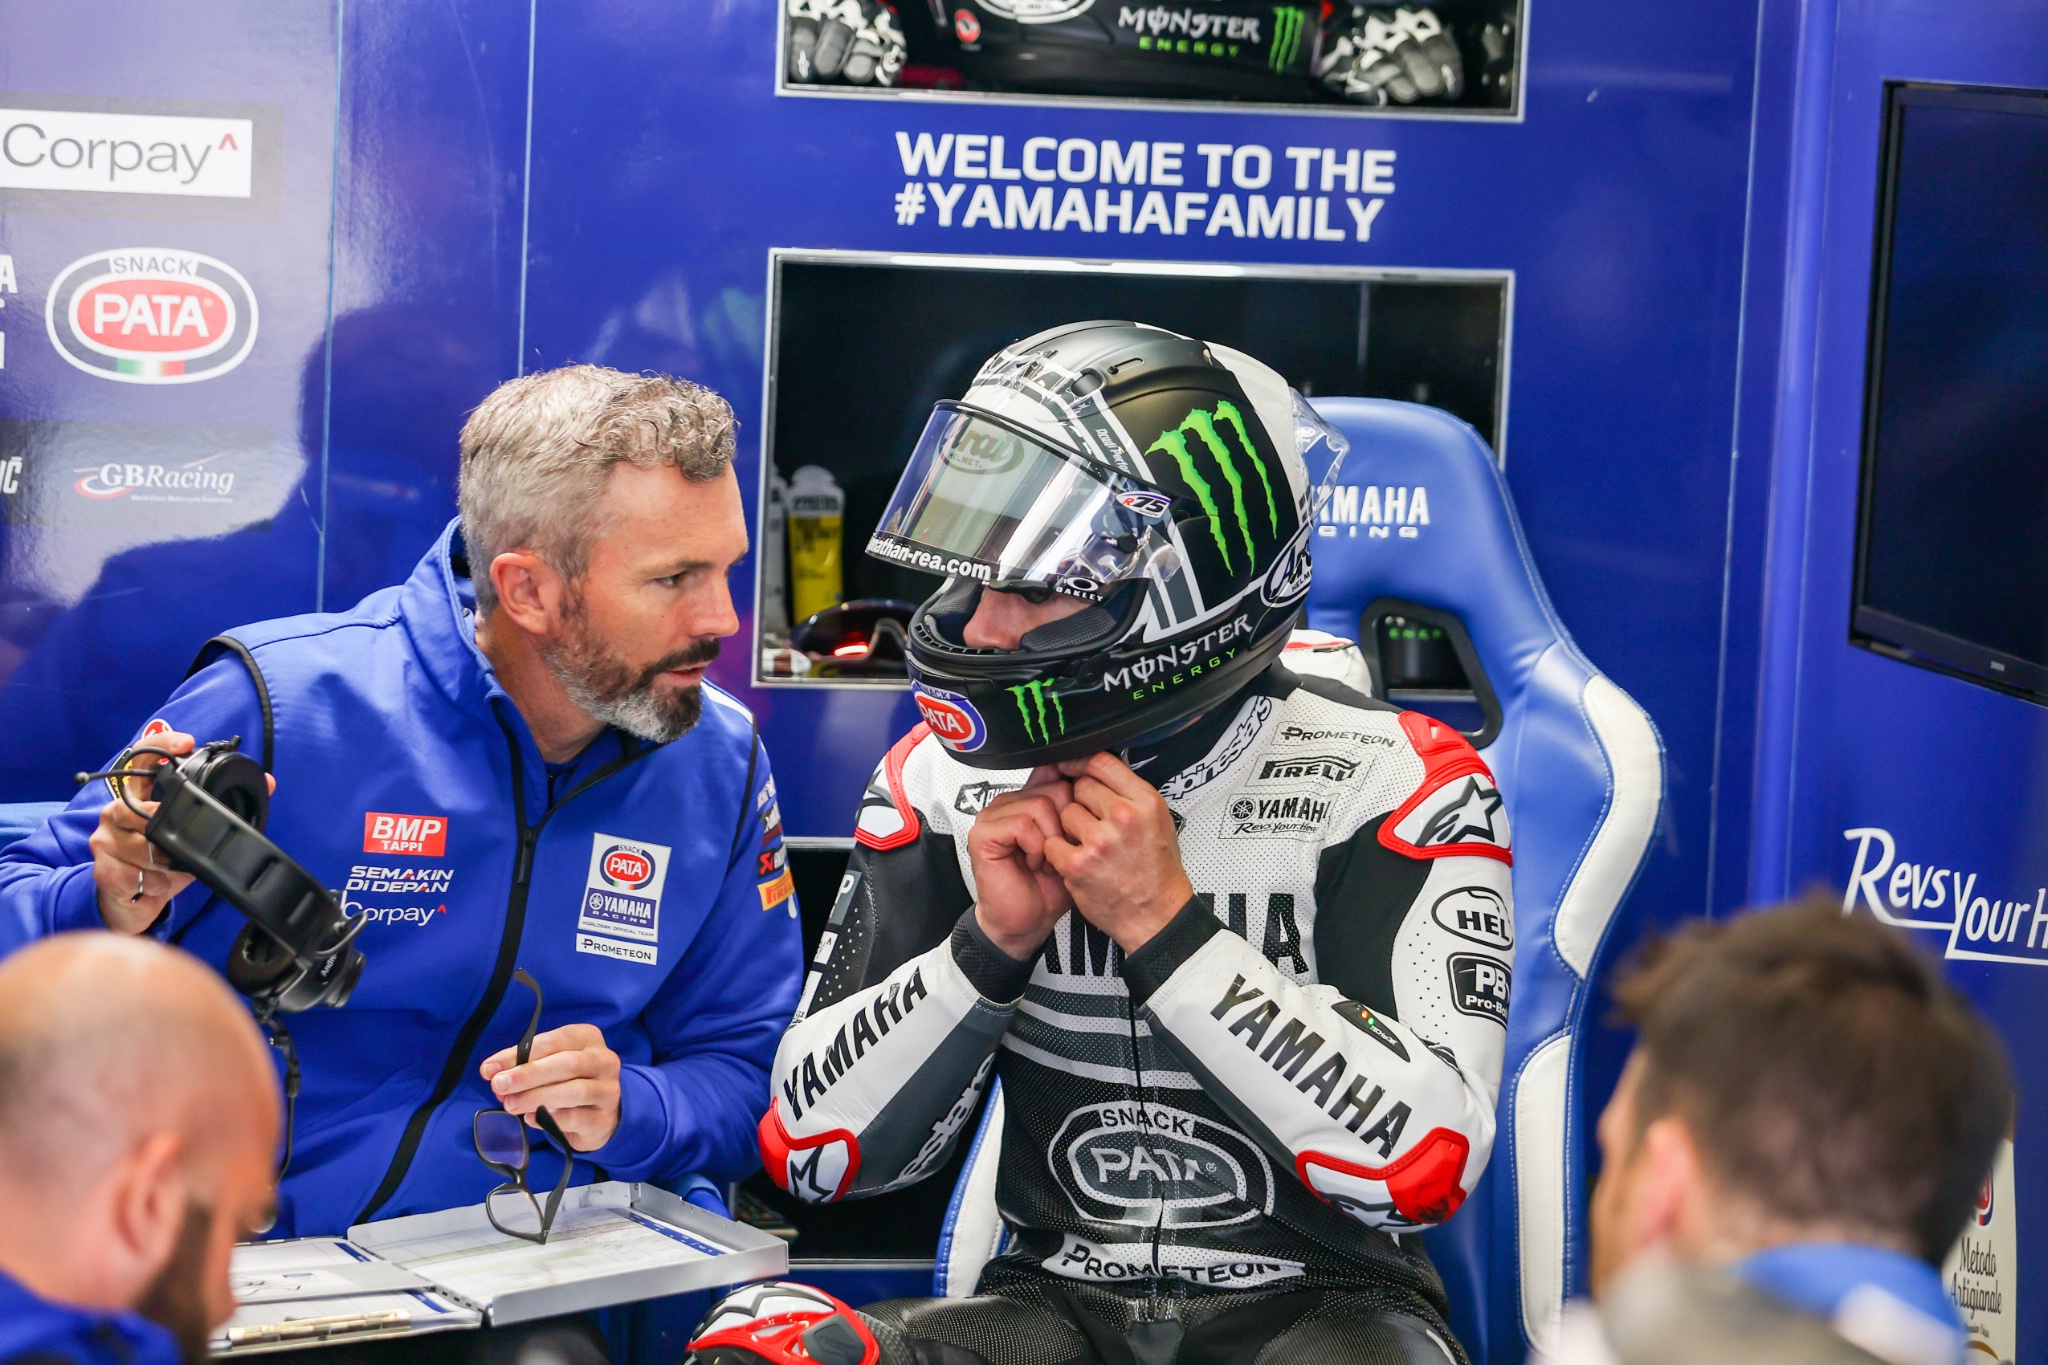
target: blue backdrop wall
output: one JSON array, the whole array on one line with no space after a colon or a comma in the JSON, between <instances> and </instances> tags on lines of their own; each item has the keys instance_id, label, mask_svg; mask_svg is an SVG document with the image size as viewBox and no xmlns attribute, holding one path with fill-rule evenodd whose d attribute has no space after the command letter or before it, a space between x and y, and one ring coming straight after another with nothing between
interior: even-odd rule
<instances>
[{"instance_id":1,"label":"blue backdrop wall","mask_svg":"<svg viewBox=\"0 0 2048 1365\"><path fill-rule=\"evenodd\" d=\"M2048 35L2019 0L1764 0L1758 5L1539 0L1531 7L1520 118L1471 119L777 95L771 7L736 3L236 2L170 10L135 0L0 1L5 119L142 115L247 189L211 194L142 174L0 190L0 771L0 800L54 799L126 741L208 635L243 621L343 604L402 576L453 510L456 432L467 409L505 377L571 361L668 370L719 388L740 414L742 480L751 508L758 470L771 247L1511 272L1504 466L1550 594L1589 656L1650 711L1670 751L1668 811L1622 933L1849 874L1853 827L1889 829L1903 858L1978 871L2014 899L2048 877L2042 813L2048 734L2041 710L1847 648L1846 584L1880 82L1898 76L2048 85ZM1078 224L1003 227L940 201L961 180L905 153L949 135L1185 144L1185 184L1199 190L1200 143L1266 147L1286 176L1288 146L1381 153L1391 189L1363 239L1334 201L1336 240L1253 240L1200 230L1084 233ZM240 364L195 358L181 377L144 353L121 378L76 363L66 270L124 252L247 290ZM868 768L914 718L905 693L756 689L740 647L715 672L760 715L793 836L846 836ZM1959 962L1957 975L1997 1010L2031 1061L2025 967ZM1594 1096L1620 1057L1614 1038L1595 1052Z\"/></svg>"}]
</instances>

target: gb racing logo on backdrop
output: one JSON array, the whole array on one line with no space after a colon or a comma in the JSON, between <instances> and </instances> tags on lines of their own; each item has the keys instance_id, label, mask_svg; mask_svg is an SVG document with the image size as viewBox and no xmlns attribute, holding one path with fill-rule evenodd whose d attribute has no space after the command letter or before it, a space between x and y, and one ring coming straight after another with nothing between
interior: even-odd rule
<instances>
[{"instance_id":1,"label":"gb racing logo on backdrop","mask_svg":"<svg viewBox=\"0 0 2048 1365\"><path fill-rule=\"evenodd\" d=\"M1994 883L1972 869L1912 861L1887 829L1872 827L1845 829L1843 837L1855 846L1843 904L1844 914L1863 906L1885 924L1946 934L1945 957L2048 966L2048 887L2020 888Z\"/></svg>"},{"instance_id":2,"label":"gb racing logo on backdrop","mask_svg":"<svg viewBox=\"0 0 2048 1365\"><path fill-rule=\"evenodd\" d=\"M241 273L217 259L195 253L161 248L127 248L93 253L66 266L49 288L45 322L53 345L69 364L99 377L124 383L179 384L215 378L239 366L251 350L259 327L255 293Z\"/></svg>"}]
</instances>

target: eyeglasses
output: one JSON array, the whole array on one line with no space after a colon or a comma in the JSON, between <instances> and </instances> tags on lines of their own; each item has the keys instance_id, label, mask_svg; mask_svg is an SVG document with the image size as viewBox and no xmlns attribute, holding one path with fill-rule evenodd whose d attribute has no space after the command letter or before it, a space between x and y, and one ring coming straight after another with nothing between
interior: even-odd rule
<instances>
[{"instance_id":1,"label":"eyeglasses","mask_svg":"<svg viewBox=\"0 0 2048 1365\"><path fill-rule=\"evenodd\" d=\"M473 1118L473 1143L482 1162L507 1179L485 1199L487 1219L500 1233L545 1245L567 1187L573 1165L573 1150L545 1106L535 1110L534 1120L563 1153L562 1172L544 1207L526 1182L530 1153L526 1121L502 1108L478 1111ZM515 1053L518 1065L527 1065L542 1011L542 993L535 979L523 969L516 969L513 978L533 991L536 997L532 1015Z\"/></svg>"}]
</instances>

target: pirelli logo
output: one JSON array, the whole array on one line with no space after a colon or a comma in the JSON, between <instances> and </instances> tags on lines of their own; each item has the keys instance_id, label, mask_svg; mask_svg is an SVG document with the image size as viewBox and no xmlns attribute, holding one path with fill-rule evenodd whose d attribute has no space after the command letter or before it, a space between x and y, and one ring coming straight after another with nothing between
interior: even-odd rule
<instances>
[{"instance_id":1,"label":"pirelli logo","mask_svg":"<svg viewBox=\"0 0 2048 1365\"><path fill-rule=\"evenodd\" d=\"M1260 780L1275 780L1321 778L1333 782L1344 782L1354 776L1361 765L1359 760L1330 755L1302 755L1291 757L1267 759L1263 764L1259 773Z\"/></svg>"}]
</instances>

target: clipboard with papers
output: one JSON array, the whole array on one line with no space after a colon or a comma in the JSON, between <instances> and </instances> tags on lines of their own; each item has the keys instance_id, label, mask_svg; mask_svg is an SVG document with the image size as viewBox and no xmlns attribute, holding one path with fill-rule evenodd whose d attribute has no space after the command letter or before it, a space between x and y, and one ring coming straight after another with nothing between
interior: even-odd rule
<instances>
[{"instance_id":1,"label":"clipboard with papers","mask_svg":"<svg viewBox=\"0 0 2048 1365\"><path fill-rule=\"evenodd\" d=\"M711 1213L653 1185L608 1181L570 1190L544 1246L508 1236L492 1228L481 1205L358 1225L344 1238L310 1238L237 1247L231 1271L239 1309L212 1337L214 1356L242 1356L311 1345L513 1323L743 1282L787 1271L788 1244L769 1234Z\"/></svg>"}]
</instances>

